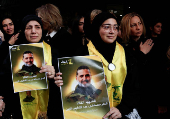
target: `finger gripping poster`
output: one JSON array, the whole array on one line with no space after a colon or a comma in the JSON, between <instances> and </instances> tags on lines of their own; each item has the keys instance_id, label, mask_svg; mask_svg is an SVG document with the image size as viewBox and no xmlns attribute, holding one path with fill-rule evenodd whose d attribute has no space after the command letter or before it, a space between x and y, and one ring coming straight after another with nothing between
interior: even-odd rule
<instances>
[{"instance_id":1,"label":"finger gripping poster","mask_svg":"<svg viewBox=\"0 0 170 119\"><path fill-rule=\"evenodd\" d=\"M45 89L49 88L47 86L47 81L46 74L44 73L39 73L41 67L45 64L43 52L43 44L41 43L35 43L33 44L26 44L10 46L9 48L10 50L11 65L13 84L14 88L14 92L20 92L34 90Z\"/></svg>"},{"instance_id":2,"label":"finger gripping poster","mask_svg":"<svg viewBox=\"0 0 170 119\"><path fill-rule=\"evenodd\" d=\"M63 85L61 89L63 106L64 116L65 119L80 119L78 118L85 119L99 119L103 117L110 109L109 105L109 101L107 93L107 89L105 79L104 71L102 63L99 57L95 56L77 56L73 57L59 58L59 69L61 73L62 71L62 77L64 85Z\"/></svg>"}]
</instances>

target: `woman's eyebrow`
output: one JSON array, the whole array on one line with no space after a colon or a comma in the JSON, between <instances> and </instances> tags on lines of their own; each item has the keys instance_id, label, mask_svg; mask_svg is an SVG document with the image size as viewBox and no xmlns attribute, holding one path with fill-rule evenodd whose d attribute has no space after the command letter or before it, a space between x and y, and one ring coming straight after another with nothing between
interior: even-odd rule
<instances>
[{"instance_id":1,"label":"woman's eyebrow","mask_svg":"<svg viewBox=\"0 0 170 119\"><path fill-rule=\"evenodd\" d=\"M111 24L102 24L105 25L113 25ZM113 24L114 26L119 24Z\"/></svg>"},{"instance_id":2,"label":"woman's eyebrow","mask_svg":"<svg viewBox=\"0 0 170 119\"><path fill-rule=\"evenodd\" d=\"M102 24L105 25L112 25L110 24Z\"/></svg>"}]
</instances>

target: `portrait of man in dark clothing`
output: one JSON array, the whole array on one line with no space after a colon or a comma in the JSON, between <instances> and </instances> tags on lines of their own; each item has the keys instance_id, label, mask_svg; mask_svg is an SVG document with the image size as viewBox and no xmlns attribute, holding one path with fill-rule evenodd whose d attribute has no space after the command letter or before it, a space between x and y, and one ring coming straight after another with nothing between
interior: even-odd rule
<instances>
[{"instance_id":1,"label":"portrait of man in dark clothing","mask_svg":"<svg viewBox=\"0 0 170 119\"><path fill-rule=\"evenodd\" d=\"M73 93L67 97L66 97L68 102L69 100L70 102L75 101L73 102L78 101L90 101L95 99L101 94L102 90L98 89L95 88L91 83L91 76L92 78L91 73L89 67L85 66L82 66L78 67L76 74L76 80L78 81L78 85L76 86L75 91L71 92Z\"/></svg>"},{"instance_id":2,"label":"portrait of man in dark clothing","mask_svg":"<svg viewBox=\"0 0 170 119\"><path fill-rule=\"evenodd\" d=\"M27 97L23 99L23 102L32 102L35 98L31 96L31 91L26 91L27 96L25 96Z\"/></svg>"},{"instance_id":3,"label":"portrait of man in dark clothing","mask_svg":"<svg viewBox=\"0 0 170 119\"><path fill-rule=\"evenodd\" d=\"M40 70L40 68L39 68L35 65L34 64L34 57L32 52L30 51L25 51L23 54L23 59L22 60L24 63L24 65L23 65L21 70L17 73L19 76L32 76L38 74Z\"/></svg>"}]
</instances>

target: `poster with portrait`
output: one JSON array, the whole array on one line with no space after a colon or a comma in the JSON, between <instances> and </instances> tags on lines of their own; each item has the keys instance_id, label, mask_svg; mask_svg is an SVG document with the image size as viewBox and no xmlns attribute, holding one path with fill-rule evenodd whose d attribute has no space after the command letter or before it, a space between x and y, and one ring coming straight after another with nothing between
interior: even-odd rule
<instances>
[{"instance_id":1,"label":"poster with portrait","mask_svg":"<svg viewBox=\"0 0 170 119\"><path fill-rule=\"evenodd\" d=\"M45 89L49 88L47 86L47 78L45 73L39 73L40 69L43 65L45 65L43 49L43 43L35 43L31 44L26 44L9 46L11 63L12 76L13 82L14 92L19 92L35 90Z\"/></svg>"},{"instance_id":2,"label":"poster with portrait","mask_svg":"<svg viewBox=\"0 0 170 119\"><path fill-rule=\"evenodd\" d=\"M80 118L83 119L87 119L87 117L90 119L101 119L110 109L109 102L106 85L104 72L103 65L100 58L97 56L76 56L74 57L70 57L60 58L58 59L59 67L59 71L62 72L63 86L61 87L62 97L63 106L64 118L67 119L76 119Z\"/></svg>"}]
</instances>

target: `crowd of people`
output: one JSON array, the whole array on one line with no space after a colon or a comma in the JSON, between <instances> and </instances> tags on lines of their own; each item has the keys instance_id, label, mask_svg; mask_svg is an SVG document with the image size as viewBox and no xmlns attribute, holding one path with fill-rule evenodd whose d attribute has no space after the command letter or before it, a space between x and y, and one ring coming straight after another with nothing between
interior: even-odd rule
<instances>
[{"instance_id":1,"label":"crowd of people","mask_svg":"<svg viewBox=\"0 0 170 119\"><path fill-rule=\"evenodd\" d=\"M63 19L57 6L50 4L45 4L36 9L34 15L28 15L24 17L20 29L15 24L14 19L8 16L1 17L0 28L0 35L1 41L0 50L2 53L0 60L0 110L0 118L5 119L11 118L16 119L37 119L35 118L44 119L64 119L63 115L62 102L60 88L64 85L62 77L63 73L58 71L58 58L75 56L96 55L100 57L102 61L105 74L108 83L112 85L120 85L120 89L118 93L119 97L119 101L115 101L113 97L113 89L108 88L108 96L110 104L110 110L103 118L115 119L119 118L126 119L165 119L169 118L168 111L169 113L168 91L169 93L168 80L170 77L170 48L168 42L164 42L166 37L162 35L163 22L159 19L152 20L147 29L141 16L134 12L129 13L123 16L121 20L118 21L117 17L112 13L107 12L97 9L92 10L91 12L81 16L77 15L72 21L72 24L70 28L63 25ZM49 88L43 90L31 91L31 94L41 97L33 107L26 107L21 99L21 98L26 92L14 93L11 68L11 63L9 53L9 46L16 45L34 43L39 43L42 42L45 47L45 57L46 65L41 67L40 73L47 72L48 82ZM108 67L111 65L115 65L114 69ZM121 85L117 83L121 81Z\"/></svg>"}]
</instances>

